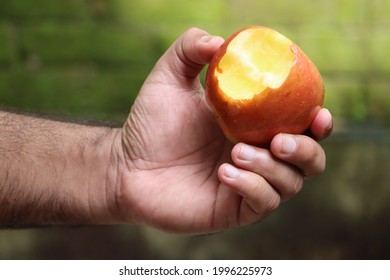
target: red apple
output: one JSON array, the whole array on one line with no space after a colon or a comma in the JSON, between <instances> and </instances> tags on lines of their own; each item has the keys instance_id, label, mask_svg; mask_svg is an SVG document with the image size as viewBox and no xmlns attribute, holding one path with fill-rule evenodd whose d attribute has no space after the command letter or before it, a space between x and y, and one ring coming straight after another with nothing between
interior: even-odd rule
<instances>
[{"instance_id":1,"label":"red apple","mask_svg":"<svg viewBox=\"0 0 390 280\"><path fill-rule=\"evenodd\" d=\"M267 146L275 135L282 132L287 133L299 134L307 130L323 103L324 95L324 85L322 77L316 67L297 45L273 29L257 26L252 26L241 30L230 36L215 54L208 68L205 85L207 102L217 116L218 122L226 137L234 143L241 142L259 146Z\"/></svg>"}]
</instances>

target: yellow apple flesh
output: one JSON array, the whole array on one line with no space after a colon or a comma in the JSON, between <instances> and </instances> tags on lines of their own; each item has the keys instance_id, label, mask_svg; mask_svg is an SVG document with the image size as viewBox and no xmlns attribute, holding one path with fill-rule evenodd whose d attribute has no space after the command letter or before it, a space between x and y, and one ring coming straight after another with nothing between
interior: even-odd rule
<instances>
[{"instance_id":1,"label":"yellow apple flesh","mask_svg":"<svg viewBox=\"0 0 390 280\"><path fill-rule=\"evenodd\" d=\"M213 57L206 75L206 97L208 103L217 116L218 122L226 137L234 143L243 142L259 146L267 146L275 135L282 132L295 134L302 133L309 127L316 114L322 106L324 97L324 85L322 77L316 67L297 45L290 40L273 29L259 26L253 26L240 30L229 37Z\"/></svg>"}]
</instances>

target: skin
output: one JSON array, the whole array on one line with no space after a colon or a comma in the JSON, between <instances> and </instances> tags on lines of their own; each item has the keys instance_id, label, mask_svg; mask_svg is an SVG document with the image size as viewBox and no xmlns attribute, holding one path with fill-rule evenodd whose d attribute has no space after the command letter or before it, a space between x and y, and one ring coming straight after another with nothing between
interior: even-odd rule
<instances>
[{"instance_id":1,"label":"skin","mask_svg":"<svg viewBox=\"0 0 390 280\"><path fill-rule=\"evenodd\" d=\"M267 147L274 136L281 132L298 134L303 132L307 129L322 106L324 98L324 85L322 77L316 67L297 45L289 40L289 48L294 54L294 65L289 68L289 72L283 83L277 88L268 87L259 94L245 100L239 99L233 99L229 96L234 93L226 94L220 84L216 69L223 71L219 65L231 43L238 35L245 31L252 30L270 32L269 28L251 26L239 31L229 37L217 52L210 64L206 78L206 97L218 117L218 121L226 136L234 142L243 142L258 146Z\"/></svg>"},{"instance_id":2,"label":"skin","mask_svg":"<svg viewBox=\"0 0 390 280\"><path fill-rule=\"evenodd\" d=\"M204 91L199 81L199 73L212 57L223 42L223 38L212 36L202 30L193 28L188 30L178 38L156 64L142 87L123 128L93 127L45 120L8 113L0 113L0 175L0 224L6 227L55 224L99 224L138 223L177 233L197 234L221 231L250 224L263 219L278 207L280 203L296 195L303 186L304 178L318 175L325 170L325 153L317 141L330 135L332 128L332 117L327 109L320 110L311 125L310 132L312 136L280 134L274 137L268 150L241 143L233 145L225 138L205 100Z\"/></svg>"}]
</instances>

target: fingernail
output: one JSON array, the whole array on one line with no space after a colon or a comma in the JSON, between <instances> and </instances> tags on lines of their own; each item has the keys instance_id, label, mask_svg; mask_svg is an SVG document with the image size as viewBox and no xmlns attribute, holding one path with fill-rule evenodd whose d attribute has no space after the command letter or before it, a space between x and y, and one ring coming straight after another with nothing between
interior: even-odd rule
<instances>
[{"instance_id":1,"label":"fingernail","mask_svg":"<svg viewBox=\"0 0 390 280\"><path fill-rule=\"evenodd\" d=\"M226 165L224 171L224 175L229 178L237 178L239 175L239 170L236 168L230 165Z\"/></svg>"},{"instance_id":2,"label":"fingernail","mask_svg":"<svg viewBox=\"0 0 390 280\"><path fill-rule=\"evenodd\" d=\"M334 124L334 121L328 109L328 113L330 116L330 120L325 130L327 131L325 132L331 132L333 128Z\"/></svg>"},{"instance_id":3,"label":"fingernail","mask_svg":"<svg viewBox=\"0 0 390 280\"><path fill-rule=\"evenodd\" d=\"M253 160L256 154L256 150L253 148L247 145L243 144L241 144L241 148L238 155L237 156L240 160L249 161Z\"/></svg>"},{"instance_id":4,"label":"fingernail","mask_svg":"<svg viewBox=\"0 0 390 280\"><path fill-rule=\"evenodd\" d=\"M286 154L290 154L294 152L296 150L297 144L295 138L292 136L287 134L283 134L282 137L282 145L281 152Z\"/></svg>"}]
</instances>

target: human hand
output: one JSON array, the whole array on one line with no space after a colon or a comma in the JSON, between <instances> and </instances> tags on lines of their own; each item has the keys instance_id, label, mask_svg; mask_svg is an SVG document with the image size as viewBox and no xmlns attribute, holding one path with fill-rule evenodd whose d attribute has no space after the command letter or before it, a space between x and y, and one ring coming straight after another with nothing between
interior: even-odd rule
<instances>
[{"instance_id":1,"label":"human hand","mask_svg":"<svg viewBox=\"0 0 390 280\"><path fill-rule=\"evenodd\" d=\"M331 134L332 118L328 110L322 108L313 122L310 129L313 136L278 134L273 140L269 150L251 146L241 143L233 145L226 140L205 100L204 91L199 80L199 74L205 64L209 63L213 55L223 42L223 38L211 36L202 30L191 28L178 38L157 63L142 87L122 131L120 146L117 153L123 164L118 170L119 177L116 186L117 203L126 221L147 224L164 230L181 233L206 233L224 230L252 223L262 219L279 206L280 202L296 195L302 187L304 177L318 175L325 170L325 153L316 140L321 140Z\"/></svg>"}]
</instances>

